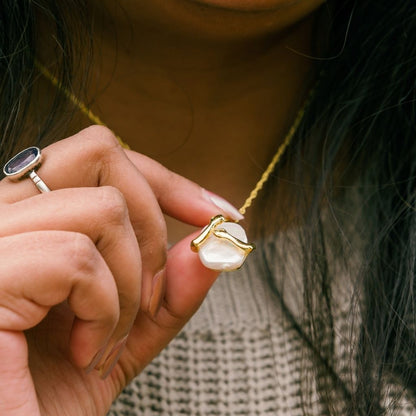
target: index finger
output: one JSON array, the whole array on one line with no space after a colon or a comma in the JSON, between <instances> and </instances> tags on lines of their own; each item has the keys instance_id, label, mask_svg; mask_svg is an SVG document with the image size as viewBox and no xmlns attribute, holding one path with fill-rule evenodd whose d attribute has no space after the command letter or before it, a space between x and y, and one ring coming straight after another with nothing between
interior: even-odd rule
<instances>
[{"instance_id":1,"label":"index finger","mask_svg":"<svg viewBox=\"0 0 416 416\"><path fill-rule=\"evenodd\" d=\"M157 200L148 182L128 158L111 131L101 126L94 126L84 130L73 136L50 145L43 150L44 161L37 171L39 175L52 190L71 188L110 186L119 190L126 202L129 220L132 226L140 248L136 256L141 256L142 262L142 291L141 302L143 310L147 308L151 294L152 281L154 276L165 266L167 249L167 235L165 221ZM24 199L40 197L39 192L31 181L27 179L15 183L8 179L4 179L0 184L0 201L11 204ZM41 195L45 199L52 199L52 193ZM94 206L89 207L94 213Z\"/></svg>"},{"instance_id":2,"label":"index finger","mask_svg":"<svg viewBox=\"0 0 416 416\"><path fill-rule=\"evenodd\" d=\"M37 172L51 190L66 188L112 186L118 189L123 195L126 201L131 222L142 251L142 257L153 275L164 266L166 251L166 232L164 220L157 200L149 184L127 157L110 130L100 126L92 126L67 139L59 141L43 149L44 161ZM5 179L0 182L0 201L10 204L28 198L36 196L40 193L29 179L13 183L10 179Z\"/></svg>"}]
</instances>

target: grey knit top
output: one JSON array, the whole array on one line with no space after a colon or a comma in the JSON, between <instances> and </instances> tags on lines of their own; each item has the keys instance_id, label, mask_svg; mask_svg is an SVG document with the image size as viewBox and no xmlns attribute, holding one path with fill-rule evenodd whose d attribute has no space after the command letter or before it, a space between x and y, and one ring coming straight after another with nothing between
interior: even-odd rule
<instances>
[{"instance_id":1,"label":"grey knit top","mask_svg":"<svg viewBox=\"0 0 416 416\"><path fill-rule=\"evenodd\" d=\"M305 376L304 368L310 366L302 339L290 323L279 302L273 296L268 284L256 270L254 254L239 271L221 274L200 309L182 331L171 343L122 393L109 412L109 416L158 415L176 416L181 415L204 416L259 415L282 416L321 415L326 413L317 400L315 383ZM337 354L340 358L336 369L342 377L348 377L351 363L347 360L344 349L347 342L351 342L354 322L349 315L349 303L348 288L343 270L338 270L343 289L339 292L335 325ZM288 304L295 317L302 309L302 291L299 279L298 261L288 254L287 267L278 269L286 275L280 280L281 287L288 295ZM403 399L400 414L416 414L409 404Z\"/></svg>"}]
</instances>

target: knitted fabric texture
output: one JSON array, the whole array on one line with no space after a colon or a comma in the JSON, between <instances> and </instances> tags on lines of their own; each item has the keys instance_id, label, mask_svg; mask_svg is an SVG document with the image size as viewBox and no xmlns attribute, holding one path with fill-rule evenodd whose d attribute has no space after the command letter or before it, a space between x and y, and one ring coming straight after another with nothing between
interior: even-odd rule
<instances>
[{"instance_id":1,"label":"knitted fabric texture","mask_svg":"<svg viewBox=\"0 0 416 416\"><path fill-rule=\"evenodd\" d=\"M113 406L109 415L172 415L301 415L300 402L300 360L301 346L300 341L273 303L266 285L259 279L250 278L250 268L248 264L243 270L220 276L200 310L177 337L125 390Z\"/></svg>"},{"instance_id":2,"label":"knitted fabric texture","mask_svg":"<svg viewBox=\"0 0 416 416\"><path fill-rule=\"evenodd\" d=\"M328 413L319 403L314 380L307 376L313 362L305 351L303 341L272 294L267 282L260 276L254 264L254 256L238 271L221 275L197 313L165 350L125 389L109 411L108 416L153 416L157 415L176 416L181 415L204 416L241 416L245 415L278 416L322 415ZM351 364L345 346L351 342L350 334L354 332L353 321L349 313L350 303L349 290L344 286L339 292L335 321L337 366L336 371L347 384L351 373ZM281 289L293 297L287 299L292 311L296 316L302 309L300 262L292 257L286 259L286 272L281 281ZM400 415L416 415L414 409L404 401L400 406ZM299 252L296 247L290 247L280 244L283 253ZM345 282L341 269L338 273L340 281ZM272 249L269 254L272 260L274 255Z\"/></svg>"}]
</instances>

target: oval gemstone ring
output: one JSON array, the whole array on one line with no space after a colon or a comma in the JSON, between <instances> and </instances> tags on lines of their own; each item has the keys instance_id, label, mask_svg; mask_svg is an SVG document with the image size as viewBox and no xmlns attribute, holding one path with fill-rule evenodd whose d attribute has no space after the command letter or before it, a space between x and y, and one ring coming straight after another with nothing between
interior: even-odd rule
<instances>
[{"instance_id":1,"label":"oval gemstone ring","mask_svg":"<svg viewBox=\"0 0 416 416\"><path fill-rule=\"evenodd\" d=\"M37 175L36 170L40 167L42 160L41 150L37 147L29 147L11 158L3 167L3 173L9 178L13 180L18 180L29 176L40 192L50 192L50 190L41 178Z\"/></svg>"}]
</instances>

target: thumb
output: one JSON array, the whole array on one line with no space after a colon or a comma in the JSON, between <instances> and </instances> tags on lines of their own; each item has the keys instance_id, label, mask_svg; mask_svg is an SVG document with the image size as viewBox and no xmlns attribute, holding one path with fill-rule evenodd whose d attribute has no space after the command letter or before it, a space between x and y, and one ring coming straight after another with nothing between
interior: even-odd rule
<instances>
[{"instance_id":1,"label":"thumb","mask_svg":"<svg viewBox=\"0 0 416 416\"><path fill-rule=\"evenodd\" d=\"M204 299L210 288L215 281L219 273L204 267L200 261L198 255L191 251L190 244L197 234L196 232L182 240L169 250L166 271L166 291L162 305L156 316L152 317L143 313L139 314L131 331L126 346L129 353L120 356L120 364L122 368L132 370L126 374L126 379L130 379L140 372L175 336L196 311Z\"/></svg>"},{"instance_id":2,"label":"thumb","mask_svg":"<svg viewBox=\"0 0 416 416\"><path fill-rule=\"evenodd\" d=\"M204 299L207 293L219 274L218 272L204 267L200 261L198 255L190 249L191 242L198 234L198 232L187 237L171 248L168 254L165 302L165 307L176 316L188 320L196 311Z\"/></svg>"}]
</instances>

